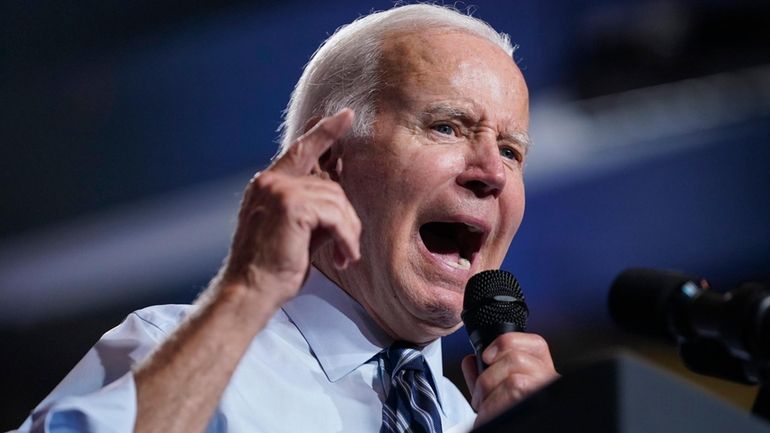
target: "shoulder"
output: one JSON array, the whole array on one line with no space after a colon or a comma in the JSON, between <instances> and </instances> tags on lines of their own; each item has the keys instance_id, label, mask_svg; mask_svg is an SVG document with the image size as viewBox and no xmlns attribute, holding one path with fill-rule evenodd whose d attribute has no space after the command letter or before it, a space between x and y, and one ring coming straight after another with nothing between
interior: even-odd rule
<instances>
[{"instance_id":1,"label":"shoulder","mask_svg":"<svg viewBox=\"0 0 770 433\"><path fill-rule=\"evenodd\" d=\"M156 305L137 310L129 314L123 324L133 325L151 329L156 333L167 335L173 332L187 316L197 309L197 306L186 304L170 304L166 305Z\"/></svg>"},{"instance_id":2,"label":"shoulder","mask_svg":"<svg viewBox=\"0 0 770 433\"><path fill-rule=\"evenodd\" d=\"M90 357L97 357L100 363L116 374L121 374L129 370L131 366L143 359L174 331L184 319L188 315L196 308L190 305L158 305L135 311L129 314L124 321L104 334L86 356L86 360Z\"/></svg>"}]
</instances>

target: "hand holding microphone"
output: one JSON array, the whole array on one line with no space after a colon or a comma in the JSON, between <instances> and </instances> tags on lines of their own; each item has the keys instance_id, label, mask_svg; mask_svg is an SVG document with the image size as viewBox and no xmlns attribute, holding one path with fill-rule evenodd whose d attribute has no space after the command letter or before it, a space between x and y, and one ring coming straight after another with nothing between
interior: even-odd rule
<instances>
[{"instance_id":1,"label":"hand holding microphone","mask_svg":"<svg viewBox=\"0 0 770 433\"><path fill-rule=\"evenodd\" d=\"M489 270L475 275L467 282L462 317L476 354L465 357L462 363L462 369L472 396L471 404L478 414L476 425L481 424L556 378L558 374L555 370L547 343L541 336L525 332L528 310L518 283L513 274L498 270Z\"/></svg>"}]
</instances>

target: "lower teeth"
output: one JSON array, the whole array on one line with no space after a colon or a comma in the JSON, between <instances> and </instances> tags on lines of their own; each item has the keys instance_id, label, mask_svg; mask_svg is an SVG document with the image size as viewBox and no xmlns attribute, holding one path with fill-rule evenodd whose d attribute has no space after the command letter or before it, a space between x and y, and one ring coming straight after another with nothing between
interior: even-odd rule
<instances>
[{"instance_id":1,"label":"lower teeth","mask_svg":"<svg viewBox=\"0 0 770 433\"><path fill-rule=\"evenodd\" d=\"M456 263L452 262L446 262L448 263L452 266L458 269L461 269L466 270L470 269L470 261L464 258L460 257L457 261Z\"/></svg>"}]
</instances>

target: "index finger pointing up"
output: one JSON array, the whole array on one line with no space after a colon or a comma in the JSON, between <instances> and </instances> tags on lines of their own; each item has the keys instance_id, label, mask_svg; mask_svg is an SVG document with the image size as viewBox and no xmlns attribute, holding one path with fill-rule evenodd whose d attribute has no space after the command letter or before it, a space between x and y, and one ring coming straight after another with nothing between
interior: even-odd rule
<instances>
[{"instance_id":1,"label":"index finger pointing up","mask_svg":"<svg viewBox=\"0 0 770 433\"><path fill-rule=\"evenodd\" d=\"M350 129L354 116L353 110L345 107L333 116L322 119L312 128L296 140L287 151L273 165L272 169L295 175L304 175L309 174L314 165L329 147Z\"/></svg>"}]
</instances>

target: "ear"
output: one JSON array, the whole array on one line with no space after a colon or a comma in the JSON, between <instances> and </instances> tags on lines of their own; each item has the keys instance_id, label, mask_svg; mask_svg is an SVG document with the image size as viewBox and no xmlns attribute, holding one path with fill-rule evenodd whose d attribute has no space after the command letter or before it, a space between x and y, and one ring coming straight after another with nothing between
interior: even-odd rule
<instances>
[{"instance_id":1,"label":"ear","mask_svg":"<svg viewBox=\"0 0 770 433\"><path fill-rule=\"evenodd\" d=\"M339 174L341 170L342 161L340 159L342 147L339 143L335 143L322 155L312 169L310 174L317 176L339 182ZM306 122L303 133L305 133L314 127L322 118L321 116L313 116Z\"/></svg>"}]
</instances>

